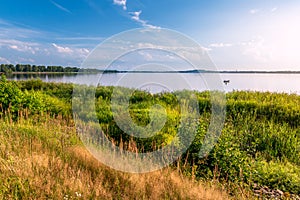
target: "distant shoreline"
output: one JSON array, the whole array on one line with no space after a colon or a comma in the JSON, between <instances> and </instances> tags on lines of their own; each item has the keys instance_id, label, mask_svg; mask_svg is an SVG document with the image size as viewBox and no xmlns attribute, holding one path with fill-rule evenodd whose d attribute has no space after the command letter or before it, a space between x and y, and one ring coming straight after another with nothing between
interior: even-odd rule
<instances>
[{"instance_id":1,"label":"distant shoreline","mask_svg":"<svg viewBox=\"0 0 300 200\"><path fill-rule=\"evenodd\" d=\"M154 74L159 73L187 73L185 74L207 73L216 74L214 73L225 74L300 74L300 71L214 71L198 70L178 71L129 71L123 70L125 71L111 70L96 70L98 71L89 72L89 71L83 72L85 71L79 72L14 72L8 73L0 72L0 74L10 74L14 75L21 74L26 74L31 75L29 74L36 75L41 74L45 75L58 74L88 74L107 73L112 73L116 74L121 73L150 73Z\"/></svg>"},{"instance_id":2,"label":"distant shoreline","mask_svg":"<svg viewBox=\"0 0 300 200\"><path fill-rule=\"evenodd\" d=\"M222 71L217 73L233 73L244 74L242 73L247 74L300 74L300 71Z\"/></svg>"},{"instance_id":3,"label":"distant shoreline","mask_svg":"<svg viewBox=\"0 0 300 200\"><path fill-rule=\"evenodd\" d=\"M95 74L100 72L14 72L8 73L0 72L0 76L2 74L7 75L5 74L14 75L19 75L17 74L24 75L40 75L38 74L45 75L61 74Z\"/></svg>"},{"instance_id":4,"label":"distant shoreline","mask_svg":"<svg viewBox=\"0 0 300 200\"><path fill-rule=\"evenodd\" d=\"M216 70L196 69L176 70L172 71L166 70L138 70L134 71L130 70L114 69L101 69L100 65L98 69L92 68L67 67L59 66L44 66L24 64L15 64L17 65L9 64L0 64L0 74L6 74L11 75L18 74L31 74L35 75L42 74L85 74L108 73L151 73L155 74L156 73L190 73L188 74L197 73L215 73L226 74L224 73L231 74L300 74L300 69L299 71L293 70L271 70L267 71L261 70L234 70L236 71L230 70Z\"/></svg>"},{"instance_id":5,"label":"distant shoreline","mask_svg":"<svg viewBox=\"0 0 300 200\"><path fill-rule=\"evenodd\" d=\"M125 71L112 70L102 71L104 70L99 70L99 73L185 73L189 74L196 73L216 73L227 74L225 73L232 74L300 74L300 71L216 71L200 70L196 70L178 71L131 71L123 70Z\"/></svg>"}]
</instances>

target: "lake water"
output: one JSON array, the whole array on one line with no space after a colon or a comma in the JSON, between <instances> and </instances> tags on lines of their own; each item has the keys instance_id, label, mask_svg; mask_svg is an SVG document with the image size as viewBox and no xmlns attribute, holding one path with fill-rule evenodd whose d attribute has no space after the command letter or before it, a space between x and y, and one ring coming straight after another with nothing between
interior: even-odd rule
<instances>
[{"instance_id":1,"label":"lake water","mask_svg":"<svg viewBox=\"0 0 300 200\"><path fill-rule=\"evenodd\" d=\"M219 74L211 74L207 73L201 74L160 73L107 73L105 74L77 74L79 75L71 74L48 74L30 75L18 74L12 75L7 79L14 80L41 79L46 82L80 83L83 84L113 86L117 85L122 86L147 90L154 93L164 91L170 91L186 89L198 90L200 91L218 89L221 87L227 92L235 90L265 91L276 92L295 93L300 94L300 74L256 74L252 73L246 74L229 73ZM222 81L227 80L231 81L227 85Z\"/></svg>"}]
</instances>

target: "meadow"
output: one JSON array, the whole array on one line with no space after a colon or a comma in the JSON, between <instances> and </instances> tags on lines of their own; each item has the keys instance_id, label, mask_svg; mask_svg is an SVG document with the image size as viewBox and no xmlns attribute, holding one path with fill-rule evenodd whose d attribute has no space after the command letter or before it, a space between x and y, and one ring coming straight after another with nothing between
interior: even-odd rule
<instances>
[{"instance_id":1,"label":"meadow","mask_svg":"<svg viewBox=\"0 0 300 200\"><path fill-rule=\"evenodd\" d=\"M212 106L209 92L195 92L195 97L200 113L199 120L191 122L191 126L196 126L195 138L187 150L176 162L161 170L147 174L134 174L119 172L104 166L89 154L82 143L76 131L72 111L73 95L73 84L45 83L39 80L21 81L7 81L3 75L0 82L0 144L0 160L0 198L23 199L55 198L76 199L223 199L255 199L254 189L266 187L283 191L282 198L289 198L300 193L300 96L295 94L241 91L226 93L226 114L224 126L220 137L211 152L203 157L198 156L208 129L211 116ZM172 93L151 94L147 92L121 88L99 86L95 90L95 104L97 121L109 139L125 150L137 152L150 152L168 145L175 138L180 126L180 120L181 114L180 103L175 96L191 93L188 91L180 91ZM141 126L146 126L151 120L150 108L156 104L163 105L167 115L164 127L151 138L137 138L130 136L120 129L113 118L112 109L111 102L112 95L114 90L118 92L119 97L131 95L129 102L129 112L133 121ZM87 112L80 112L81 117L87 120L92 116ZM89 90L88 86L82 86L82 90ZM266 194L261 194L261 199Z\"/></svg>"}]
</instances>

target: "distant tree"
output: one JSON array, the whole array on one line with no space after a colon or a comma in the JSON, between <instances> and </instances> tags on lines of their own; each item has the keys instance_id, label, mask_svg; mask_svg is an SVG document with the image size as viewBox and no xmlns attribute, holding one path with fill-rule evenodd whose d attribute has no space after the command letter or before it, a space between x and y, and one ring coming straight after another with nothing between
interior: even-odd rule
<instances>
[{"instance_id":1,"label":"distant tree","mask_svg":"<svg viewBox=\"0 0 300 200\"><path fill-rule=\"evenodd\" d=\"M27 64L28 65L24 65L23 72L32 72L32 66Z\"/></svg>"},{"instance_id":2,"label":"distant tree","mask_svg":"<svg viewBox=\"0 0 300 200\"><path fill-rule=\"evenodd\" d=\"M51 66L47 66L47 72L53 72L53 67Z\"/></svg>"},{"instance_id":3,"label":"distant tree","mask_svg":"<svg viewBox=\"0 0 300 200\"><path fill-rule=\"evenodd\" d=\"M57 66L56 68L56 72L64 72L64 70L62 66Z\"/></svg>"},{"instance_id":4,"label":"distant tree","mask_svg":"<svg viewBox=\"0 0 300 200\"><path fill-rule=\"evenodd\" d=\"M46 72L46 67L44 66L38 66L40 72Z\"/></svg>"},{"instance_id":5,"label":"distant tree","mask_svg":"<svg viewBox=\"0 0 300 200\"><path fill-rule=\"evenodd\" d=\"M17 72L64 72L68 73L73 72L77 72L81 69L80 68L74 67L65 67L65 68L61 66L46 66L48 67L41 65L41 66L25 64L18 64L14 65L10 64L1 64L0 67L0 72L6 73Z\"/></svg>"},{"instance_id":6,"label":"distant tree","mask_svg":"<svg viewBox=\"0 0 300 200\"><path fill-rule=\"evenodd\" d=\"M16 70L15 66L11 64L10 64L8 68L9 68L11 72L15 72Z\"/></svg>"},{"instance_id":7,"label":"distant tree","mask_svg":"<svg viewBox=\"0 0 300 200\"><path fill-rule=\"evenodd\" d=\"M1 64L1 72L8 73L10 72L9 66L7 64L3 64L2 66Z\"/></svg>"},{"instance_id":8,"label":"distant tree","mask_svg":"<svg viewBox=\"0 0 300 200\"><path fill-rule=\"evenodd\" d=\"M40 71L38 66L34 65L32 67L32 72L39 72Z\"/></svg>"},{"instance_id":9,"label":"distant tree","mask_svg":"<svg viewBox=\"0 0 300 200\"><path fill-rule=\"evenodd\" d=\"M24 67L22 66L24 65L17 64L16 67L16 71L19 72L23 72Z\"/></svg>"},{"instance_id":10,"label":"distant tree","mask_svg":"<svg viewBox=\"0 0 300 200\"><path fill-rule=\"evenodd\" d=\"M4 69L3 71L4 67L4 64L1 64L0 67L0 72L4 72Z\"/></svg>"}]
</instances>

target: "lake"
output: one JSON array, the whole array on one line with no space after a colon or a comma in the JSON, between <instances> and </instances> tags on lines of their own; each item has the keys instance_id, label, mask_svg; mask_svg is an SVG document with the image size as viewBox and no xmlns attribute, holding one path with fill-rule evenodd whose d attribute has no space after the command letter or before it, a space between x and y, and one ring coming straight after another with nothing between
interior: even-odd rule
<instances>
[{"instance_id":1,"label":"lake","mask_svg":"<svg viewBox=\"0 0 300 200\"><path fill-rule=\"evenodd\" d=\"M216 74L204 73L200 74L194 73L108 73L102 74L97 74L19 74L10 75L7 79L14 80L42 79L42 81L49 82L77 83L94 85L98 84L108 86L116 86L116 85L147 90L153 93L164 91L172 91L176 90L189 89L201 91L214 89L214 81L219 88L221 83L225 91L228 92L235 90L264 91L276 92L295 93L300 94L300 74L271 74L263 73L265 74L245 73L228 73ZM227 85L222 81L227 80L231 81ZM208 87L207 82L211 82Z\"/></svg>"}]
</instances>

